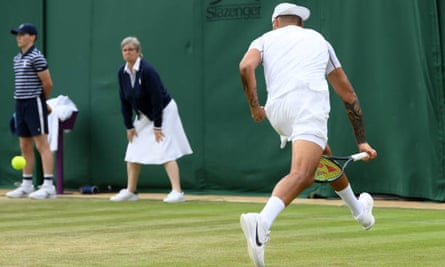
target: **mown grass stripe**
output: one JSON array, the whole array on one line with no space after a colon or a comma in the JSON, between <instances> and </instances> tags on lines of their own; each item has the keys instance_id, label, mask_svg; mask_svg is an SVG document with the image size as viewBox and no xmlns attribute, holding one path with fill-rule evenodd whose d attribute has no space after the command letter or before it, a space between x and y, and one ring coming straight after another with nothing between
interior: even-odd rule
<instances>
[{"instance_id":1,"label":"mown grass stripe","mask_svg":"<svg viewBox=\"0 0 445 267\"><path fill-rule=\"evenodd\" d=\"M0 199L0 222L1 240L0 266L147 266L159 267L174 266L207 267L211 266L232 267L252 266L247 254L246 244L239 225L239 215L243 212L259 212L264 204L208 201L190 201L181 204L167 205L160 201L144 200L128 203L114 203L105 199L67 198L44 201ZM445 214L442 210L430 210L387 208L375 208L377 223L372 231L363 231L353 219L348 209L343 206L330 206L299 204L292 205L282 213L273 226L266 252L266 266L405 266L444 266Z\"/></svg>"}]
</instances>

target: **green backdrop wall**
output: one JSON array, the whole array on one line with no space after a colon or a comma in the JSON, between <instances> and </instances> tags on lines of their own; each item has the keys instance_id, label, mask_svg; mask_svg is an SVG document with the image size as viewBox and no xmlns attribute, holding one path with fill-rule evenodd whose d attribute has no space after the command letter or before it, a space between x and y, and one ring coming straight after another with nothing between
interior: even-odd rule
<instances>
[{"instance_id":1,"label":"green backdrop wall","mask_svg":"<svg viewBox=\"0 0 445 267\"><path fill-rule=\"evenodd\" d=\"M135 35L141 40L144 56L158 69L166 86L177 101L185 129L195 154L179 159L184 190L191 192L245 194L249 193L268 194L276 182L288 172L290 149L279 150L279 139L267 122L256 124L251 119L238 74L238 65L251 40L271 29L271 12L278 1L254 0L139 0L129 1L107 0L19 0L0 2L0 27L2 51L0 55L1 90L0 107L0 186L9 188L20 179L20 174L9 166L10 157L19 153L17 140L9 134L8 124L13 108L13 83L12 58L18 51L10 29L23 22L34 22L41 32L37 45L47 55L54 83L53 96L68 95L79 108L79 116L73 131L65 136L65 187L75 189L82 185L93 184L105 189L109 184L116 189L127 184L124 157L126 137L119 106L116 70L123 63L119 45L124 36ZM310 7L312 14L305 26L319 30L333 45L360 98L364 112L368 141L378 150L379 158L373 162L350 165L348 173L355 191L445 201L445 145L444 26L445 2L440 0L304 0L295 2ZM342 102L333 93L329 140L336 154L349 154L357 150ZM169 191L169 182L161 166L144 166L139 183L141 191ZM328 186L313 185L303 196L313 193L326 197L336 196ZM260 98L264 103L266 95L261 68L258 72Z\"/></svg>"}]
</instances>

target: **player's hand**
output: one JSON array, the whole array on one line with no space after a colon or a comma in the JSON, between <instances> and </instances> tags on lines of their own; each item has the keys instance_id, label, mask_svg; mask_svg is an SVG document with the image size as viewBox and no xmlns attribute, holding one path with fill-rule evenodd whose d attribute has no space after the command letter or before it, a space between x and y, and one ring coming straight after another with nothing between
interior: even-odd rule
<instances>
[{"instance_id":1,"label":"player's hand","mask_svg":"<svg viewBox=\"0 0 445 267\"><path fill-rule=\"evenodd\" d=\"M259 122L263 121L267 117L263 106L256 106L251 108L251 113L252 117L255 122Z\"/></svg>"},{"instance_id":2,"label":"player's hand","mask_svg":"<svg viewBox=\"0 0 445 267\"><path fill-rule=\"evenodd\" d=\"M134 128L132 129L128 129L127 132L127 138L129 143L132 143L133 137L136 136L137 138L137 133L135 129Z\"/></svg>"},{"instance_id":3,"label":"player's hand","mask_svg":"<svg viewBox=\"0 0 445 267\"><path fill-rule=\"evenodd\" d=\"M162 130L160 129L154 129L154 131L155 139L157 143L162 142L165 136Z\"/></svg>"},{"instance_id":4,"label":"player's hand","mask_svg":"<svg viewBox=\"0 0 445 267\"><path fill-rule=\"evenodd\" d=\"M377 151L371 147L368 143L362 143L358 145L358 147L360 152L367 152L369 156L366 160L365 158L364 161L372 160L376 158L377 156Z\"/></svg>"}]
</instances>

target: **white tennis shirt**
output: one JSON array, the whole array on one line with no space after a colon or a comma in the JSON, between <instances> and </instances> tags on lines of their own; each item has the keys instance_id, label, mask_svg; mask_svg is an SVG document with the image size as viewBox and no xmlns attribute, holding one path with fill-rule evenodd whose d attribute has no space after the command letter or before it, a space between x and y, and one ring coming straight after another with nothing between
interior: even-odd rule
<instances>
[{"instance_id":1,"label":"white tennis shirt","mask_svg":"<svg viewBox=\"0 0 445 267\"><path fill-rule=\"evenodd\" d=\"M250 44L249 49L253 48L259 50L261 54L269 100L278 98L301 87L308 88L317 91L328 91L328 85L326 79L326 73L332 71L335 67L331 64L330 70L328 66L330 57L330 53L333 53L337 64L340 65L336 58L332 48L322 35L315 31L310 29L306 29L298 26L291 25L285 27L276 29L268 32L256 39Z\"/></svg>"}]
</instances>

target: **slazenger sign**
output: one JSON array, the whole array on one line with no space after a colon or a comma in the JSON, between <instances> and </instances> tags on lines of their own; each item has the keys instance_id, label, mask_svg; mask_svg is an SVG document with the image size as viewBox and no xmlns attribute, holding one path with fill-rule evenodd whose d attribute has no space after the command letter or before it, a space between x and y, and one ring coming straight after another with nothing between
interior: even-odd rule
<instances>
[{"instance_id":1,"label":"slazenger sign","mask_svg":"<svg viewBox=\"0 0 445 267\"><path fill-rule=\"evenodd\" d=\"M249 1L249 3L227 4L224 2L229 2L224 0L215 0L210 2L206 10L206 15L207 21L227 20L248 19L255 19L260 18L261 12L261 7L260 0Z\"/></svg>"}]
</instances>

